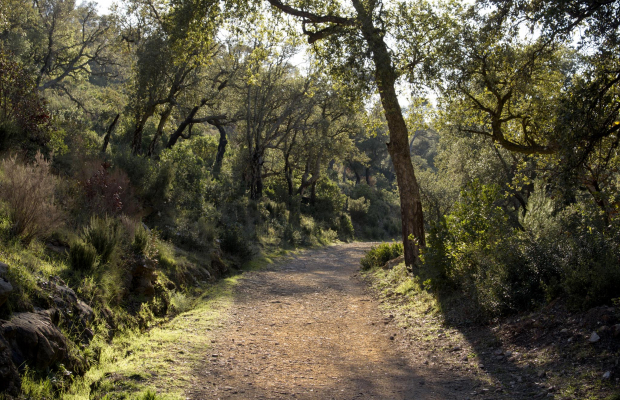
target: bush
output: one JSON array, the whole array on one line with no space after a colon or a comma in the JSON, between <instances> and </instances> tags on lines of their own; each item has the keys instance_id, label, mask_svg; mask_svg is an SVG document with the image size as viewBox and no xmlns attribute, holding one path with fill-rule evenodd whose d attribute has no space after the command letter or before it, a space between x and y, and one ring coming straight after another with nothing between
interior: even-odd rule
<instances>
[{"instance_id":1,"label":"bush","mask_svg":"<svg viewBox=\"0 0 620 400\"><path fill-rule=\"evenodd\" d=\"M146 250L149 243L150 236L146 229L140 224L135 231L132 243L132 248L135 253L140 254L144 254Z\"/></svg>"},{"instance_id":2,"label":"bush","mask_svg":"<svg viewBox=\"0 0 620 400\"><path fill-rule=\"evenodd\" d=\"M91 270L95 265L97 261L97 252L93 245L85 242L81 240L78 240L71 244L69 254L69 261L72 268L76 270L87 271Z\"/></svg>"},{"instance_id":3,"label":"bush","mask_svg":"<svg viewBox=\"0 0 620 400\"><path fill-rule=\"evenodd\" d=\"M109 163L104 163L96 160L94 163L87 164L83 173L88 175L82 183L83 188L85 195L86 204L89 210L99 215L119 215L122 213L126 215L136 215L140 207L133 194L129 178L126 173L119 169L111 169Z\"/></svg>"},{"instance_id":4,"label":"bush","mask_svg":"<svg viewBox=\"0 0 620 400\"><path fill-rule=\"evenodd\" d=\"M344 241L348 240L353 238L354 234L354 228L350 217L346 214L341 214L338 220L338 225L337 229L339 238Z\"/></svg>"},{"instance_id":5,"label":"bush","mask_svg":"<svg viewBox=\"0 0 620 400\"><path fill-rule=\"evenodd\" d=\"M96 250L102 264L107 263L112 257L121 240L121 229L116 220L108 217L101 218L96 216L92 216L89 227L85 227L83 236L85 241L91 244Z\"/></svg>"},{"instance_id":6,"label":"bush","mask_svg":"<svg viewBox=\"0 0 620 400\"><path fill-rule=\"evenodd\" d=\"M253 251L248 242L244 237L242 231L237 227L226 227L221 235L220 244L222 251L232 255L238 255L243 260L247 260L251 258L253 254Z\"/></svg>"},{"instance_id":7,"label":"bush","mask_svg":"<svg viewBox=\"0 0 620 400\"><path fill-rule=\"evenodd\" d=\"M371 203L363 196L357 199L349 199L349 211L352 219L360 222L364 221L368 212Z\"/></svg>"},{"instance_id":8,"label":"bush","mask_svg":"<svg viewBox=\"0 0 620 400\"><path fill-rule=\"evenodd\" d=\"M61 214L55 205L54 198L56 183L56 178L50 173L50 163L44 159L41 153L37 153L34 164L26 165L18 162L16 157L7 158L1 162L2 176L0 183L0 198L5 201L8 207L9 215L12 224L11 230L14 235L21 238L25 243L29 243L32 239L46 237L56 228L62 220Z\"/></svg>"},{"instance_id":9,"label":"bush","mask_svg":"<svg viewBox=\"0 0 620 400\"><path fill-rule=\"evenodd\" d=\"M372 247L361 260L362 269L367 270L383 266L387 262L403 254L403 245L400 243L392 243L391 245L387 243L383 243Z\"/></svg>"},{"instance_id":10,"label":"bush","mask_svg":"<svg viewBox=\"0 0 620 400\"><path fill-rule=\"evenodd\" d=\"M301 245L303 241L303 235L299 228L296 224L291 223L287 223L284 228L282 234L282 238L284 242L289 244L294 247L297 247Z\"/></svg>"}]
</instances>

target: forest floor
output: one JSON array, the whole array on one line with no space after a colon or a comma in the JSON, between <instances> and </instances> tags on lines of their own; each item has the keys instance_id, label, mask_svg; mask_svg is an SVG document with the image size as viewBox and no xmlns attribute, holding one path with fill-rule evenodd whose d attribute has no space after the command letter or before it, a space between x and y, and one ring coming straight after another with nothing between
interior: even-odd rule
<instances>
[{"instance_id":1,"label":"forest floor","mask_svg":"<svg viewBox=\"0 0 620 400\"><path fill-rule=\"evenodd\" d=\"M587 375L574 379L562 378L564 364L552 364L553 355L538 337L520 344L505 338L523 321L506 324L506 329L491 326L462 328L447 326L423 310L412 320L412 309L405 307L393 292L378 289L370 277L359 274L359 260L372 244L352 243L299 252L261 270L246 272L234 280L223 284L223 290L205 297L213 304L182 314L165 327L152 331L141 344L134 344L127 352L132 368L105 374L108 390L125 387L130 380L182 399L459 399L603 398L616 399L614 393L618 386L614 370L605 383L596 370L588 366ZM587 339L573 332L558 326L558 335L576 338L585 349L581 353L586 365L591 346ZM545 325L545 318L530 316L522 320L528 324L521 332ZM592 363L617 362L617 354L608 351Z\"/></svg>"}]
</instances>

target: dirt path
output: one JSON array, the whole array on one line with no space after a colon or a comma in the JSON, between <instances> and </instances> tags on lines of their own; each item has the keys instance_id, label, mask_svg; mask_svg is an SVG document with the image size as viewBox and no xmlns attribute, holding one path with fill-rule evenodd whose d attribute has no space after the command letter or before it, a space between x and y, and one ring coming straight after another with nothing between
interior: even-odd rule
<instances>
[{"instance_id":1,"label":"dirt path","mask_svg":"<svg viewBox=\"0 0 620 400\"><path fill-rule=\"evenodd\" d=\"M463 394L453 387L454 378L431 366L422 364L406 358L398 343L400 339L399 332L379 310L377 304L357 275L360 257L371 245L355 243L304 252L269 270L246 273L235 290L235 302L223 327L214 332L213 346L191 378L196 384L186 395L188 399L371 399L464 399Z\"/></svg>"}]
</instances>

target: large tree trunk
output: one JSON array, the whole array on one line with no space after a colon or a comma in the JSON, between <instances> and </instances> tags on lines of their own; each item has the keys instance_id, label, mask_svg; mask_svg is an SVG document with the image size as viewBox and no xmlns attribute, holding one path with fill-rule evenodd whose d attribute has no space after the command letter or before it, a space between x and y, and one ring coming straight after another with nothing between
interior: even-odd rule
<instances>
[{"instance_id":1,"label":"large tree trunk","mask_svg":"<svg viewBox=\"0 0 620 400\"><path fill-rule=\"evenodd\" d=\"M360 0L351 0L358 15L358 20L361 24L361 31L372 52L372 56L375 67L375 77L386 119L388 124L390 141L387 145L395 170L399 191L401 210L403 240L405 261L406 265L411 267L415 265L419 256L419 248L425 246L424 222L418 183L415 176L411 158L408 140L408 132L397 97L395 86L397 76L391 62L391 57L386 44L379 30L375 28L372 18ZM414 237L415 241L409 240L410 234Z\"/></svg>"}]
</instances>

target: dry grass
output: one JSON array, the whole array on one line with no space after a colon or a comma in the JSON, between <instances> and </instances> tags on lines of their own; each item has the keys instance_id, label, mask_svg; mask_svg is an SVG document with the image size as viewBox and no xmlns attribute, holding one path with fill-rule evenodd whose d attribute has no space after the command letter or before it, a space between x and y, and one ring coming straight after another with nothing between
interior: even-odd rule
<instances>
[{"instance_id":1,"label":"dry grass","mask_svg":"<svg viewBox=\"0 0 620 400\"><path fill-rule=\"evenodd\" d=\"M54 196L56 185L56 178L50 173L50 162L46 160L41 153L37 153L34 163L30 164L21 163L16 156L9 157L0 163L2 174L0 181L0 198L6 203L11 223L11 230L14 235L21 238L26 244L35 238L43 238L50 234L62 222L62 214L55 205Z\"/></svg>"}]
</instances>

